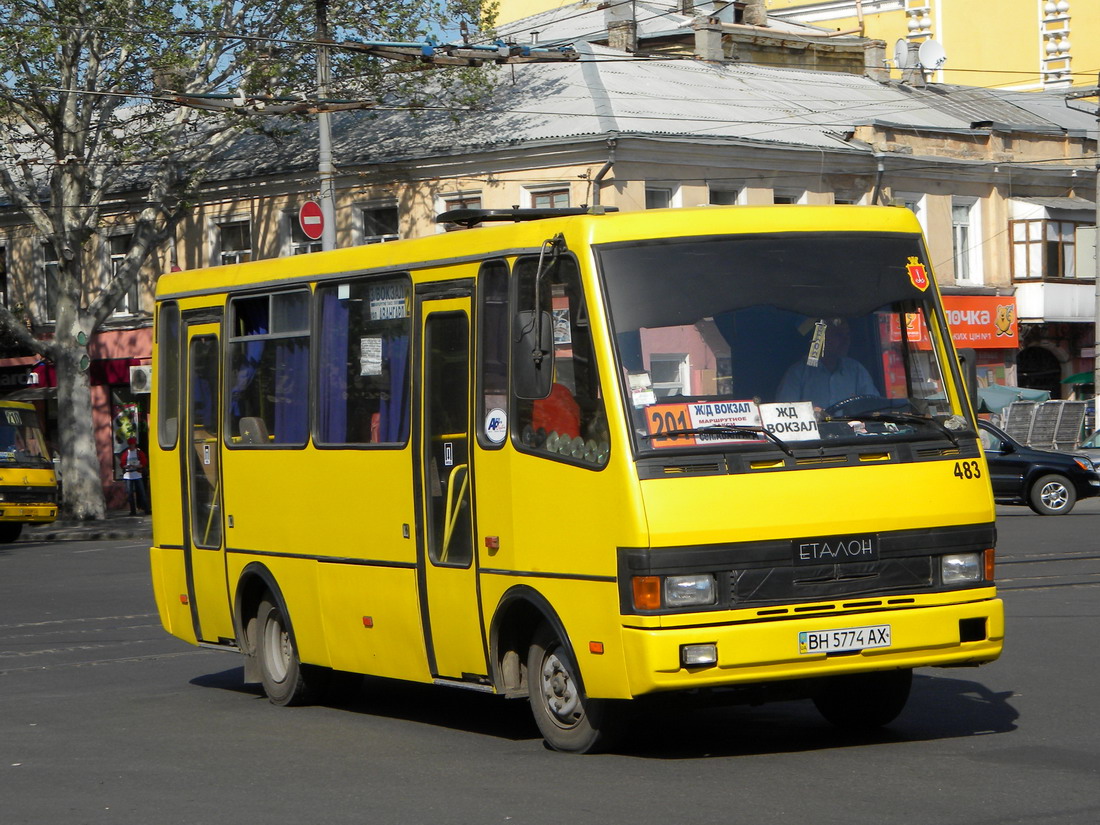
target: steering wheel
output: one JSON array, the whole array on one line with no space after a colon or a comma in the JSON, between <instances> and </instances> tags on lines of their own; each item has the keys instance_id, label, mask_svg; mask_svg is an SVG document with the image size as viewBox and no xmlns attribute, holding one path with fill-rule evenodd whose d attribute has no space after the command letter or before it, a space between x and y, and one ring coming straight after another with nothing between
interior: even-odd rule
<instances>
[{"instance_id":1,"label":"steering wheel","mask_svg":"<svg viewBox=\"0 0 1100 825\"><path fill-rule=\"evenodd\" d=\"M844 399L825 408L822 412L827 416L831 416L836 414L842 412L844 408L862 401L872 400L879 401L880 399L876 396L868 394L858 394Z\"/></svg>"}]
</instances>

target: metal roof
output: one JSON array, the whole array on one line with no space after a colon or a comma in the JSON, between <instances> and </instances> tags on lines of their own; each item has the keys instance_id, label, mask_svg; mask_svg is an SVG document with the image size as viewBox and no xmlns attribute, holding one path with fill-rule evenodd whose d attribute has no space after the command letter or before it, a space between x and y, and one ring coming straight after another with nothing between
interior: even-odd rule
<instances>
[{"instance_id":1,"label":"metal roof","mask_svg":"<svg viewBox=\"0 0 1100 825\"><path fill-rule=\"evenodd\" d=\"M1042 109L1019 107L1015 99L979 88L956 86L909 87L848 74L696 60L646 60L590 43L578 42L579 61L499 68L495 73L495 87L487 105L477 111L429 111L413 114L403 109L340 113L333 117L335 158L343 166L447 155L461 155L500 147L561 143L613 133L706 143L728 143L809 150L871 153L870 146L849 139L856 125L871 124L917 130L972 132L976 123L1062 134L1063 124L1042 117ZM219 172L248 176L314 164L315 129L311 122L298 122L280 139L245 137L223 159L228 165Z\"/></svg>"}]
</instances>

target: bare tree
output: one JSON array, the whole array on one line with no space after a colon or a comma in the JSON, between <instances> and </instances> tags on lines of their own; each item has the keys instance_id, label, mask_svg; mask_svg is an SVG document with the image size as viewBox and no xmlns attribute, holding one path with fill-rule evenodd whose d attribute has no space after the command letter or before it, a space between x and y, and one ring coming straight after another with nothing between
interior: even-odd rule
<instances>
[{"instance_id":1,"label":"bare tree","mask_svg":"<svg viewBox=\"0 0 1100 825\"><path fill-rule=\"evenodd\" d=\"M88 345L94 333L136 282L150 255L163 247L186 212L188 200L222 149L245 131L266 128L265 120L229 107L214 112L177 105L181 96L228 101L238 97L315 96L313 22L321 6L327 12L334 38L351 35L363 39L417 39L466 19L478 28L492 21L485 0L396 0L384 1L194 0L7 0L0 9L0 186L11 204L24 212L35 232L53 244L58 264L45 272L53 337L37 338L6 307L0 306L0 331L55 364L58 387L59 447L65 474L63 515L79 519L102 518L106 512L92 425ZM414 100L426 72L396 71L370 57L348 53L334 58L332 93L371 100L393 93ZM124 201L131 243L115 273L103 272L88 253L93 239ZM476 90L477 80L466 73L461 81Z\"/></svg>"}]
</instances>

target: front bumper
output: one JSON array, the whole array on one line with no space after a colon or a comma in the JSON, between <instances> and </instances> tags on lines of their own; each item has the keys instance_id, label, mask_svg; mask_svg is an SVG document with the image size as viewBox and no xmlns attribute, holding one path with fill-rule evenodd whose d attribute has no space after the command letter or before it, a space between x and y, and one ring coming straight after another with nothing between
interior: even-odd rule
<instances>
[{"instance_id":1,"label":"front bumper","mask_svg":"<svg viewBox=\"0 0 1100 825\"><path fill-rule=\"evenodd\" d=\"M624 627L624 645L633 696L664 691L697 689L827 676L884 669L974 665L992 661L1000 655L1004 634L1003 604L1000 599L990 598L968 603L911 607L739 623L653 629ZM836 654L800 654L798 633L886 624L891 626L891 647ZM716 644L717 664L701 667L682 668L680 661L681 645ZM985 624L981 639L962 641L977 636Z\"/></svg>"},{"instance_id":2,"label":"front bumper","mask_svg":"<svg viewBox=\"0 0 1100 825\"><path fill-rule=\"evenodd\" d=\"M41 523L50 523L56 520L58 509L57 504L0 504L0 522Z\"/></svg>"}]
</instances>

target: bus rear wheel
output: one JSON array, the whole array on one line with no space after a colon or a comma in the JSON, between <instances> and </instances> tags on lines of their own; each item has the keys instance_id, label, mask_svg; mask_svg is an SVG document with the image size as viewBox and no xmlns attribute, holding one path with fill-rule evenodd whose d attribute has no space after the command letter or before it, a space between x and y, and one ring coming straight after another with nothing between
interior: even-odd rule
<instances>
[{"instance_id":1,"label":"bus rear wheel","mask_svg":"<svg viewBox=\"0 0 1100 825\"><path fill-rule=\"evenodd\" d=\"M886 725L898 716L908 700L912 681L912 669L905 669L838 676L827 679L815 694L813 700L818 710L826 720L841 728L852 731L870 731Z\"/></svg>"},{"instance_id":2,"label":"bus rear wheel","mask_svg":"<svg viewBox=\"0 0 1100 825\"><path fill-rule=\"evenodd\" d=\"M611 701L588 699L578 680L578 669L571 653L550 628L544 625L536 634L530 647L527 664L527 679L530 704L534 718L547 744L555 750L576 753L591 753L606 749L612 741L614 715Z\"/></svg>"},{"instance_id":3,"label":"bus rear wheel","mask_svg":"<svg viewBox=\"0 0 1100 825\"><path fill-rule=\"evenodd\" d=\"M257 610L255 629L254 650L258 661L263 688L271 703L280 706L289 706L307 704L317 696L322 687L325 669L303 665L300 661L287 619L283 611L268 593L261 601Z\"/></svg>"}]
</instances>

